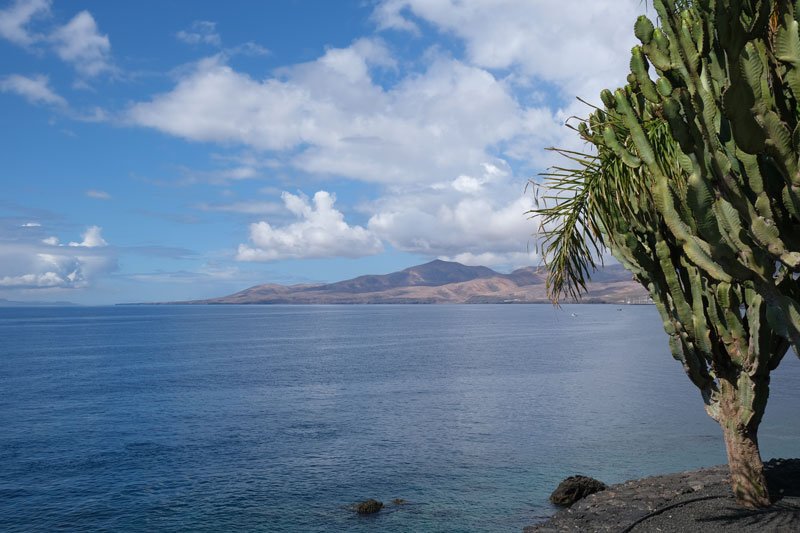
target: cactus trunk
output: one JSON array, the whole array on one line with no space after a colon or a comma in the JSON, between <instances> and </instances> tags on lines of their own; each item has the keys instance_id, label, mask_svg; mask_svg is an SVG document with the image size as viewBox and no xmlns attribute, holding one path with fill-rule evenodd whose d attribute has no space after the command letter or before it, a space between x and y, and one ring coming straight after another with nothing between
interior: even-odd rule
<instances>
[{"instance_id":1,"label":"cactus trunk","mask_svg":"<svg viewBox=\"0 0 800 533\"><path fill-rule=\"evenodd\" d=\"M732 490L739 504L751 508L760 508L767 507L771 504L763 465L758 446L757 432L763 408L760 413L754 413L752 402L742 395L736 386L723 381L720 388L720 404L719 421L723 431L731 477ZM742 420L754 415L748 424Z\"/></svg>"},{"instance_id":2,"label":"cactus trunk","mask_svg":"<svg viewBox=\"0 0 800 533\"><path fill-rule=\"evenodd\" d=\"M743 428L735 424L729 427L725 421L723 428L731 477L731 485L735 498L740 505L751 508L763 508L771 505L763 465L758 446L756 430Z\"/></svg>"}]
</instances>

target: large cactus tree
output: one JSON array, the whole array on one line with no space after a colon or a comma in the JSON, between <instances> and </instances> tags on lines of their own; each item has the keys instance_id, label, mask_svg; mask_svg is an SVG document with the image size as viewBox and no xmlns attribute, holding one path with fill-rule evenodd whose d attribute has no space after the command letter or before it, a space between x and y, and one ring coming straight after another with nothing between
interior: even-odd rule
<instances>
[{"instance_id":1,"label":"large cactus tree","mask_svg":"<svg viewBox=\"0 0 800 533\"><path fill-rule=\"evenodd\" d=\"M561 151L573 164L550 170L541 207L533 212L542 216L543 246L550 270L549 285L551 296L579 296L592 272L599 251L606 247L647 288L661 315L672 353L702 394L708 414L720 423L726 444L734 493L742 505L759 508L770 504L756 434L768 399L770 371L776 368L791 345L800 346L800 168L800 34L798 28L800 5L784 0L654 0L659 26L643 16L636 21L634 31L641 44L632 49L631 70L624 88L600 94L604 105L574 129L595 149L589 154Z\"/></svg>"}]
</instances>

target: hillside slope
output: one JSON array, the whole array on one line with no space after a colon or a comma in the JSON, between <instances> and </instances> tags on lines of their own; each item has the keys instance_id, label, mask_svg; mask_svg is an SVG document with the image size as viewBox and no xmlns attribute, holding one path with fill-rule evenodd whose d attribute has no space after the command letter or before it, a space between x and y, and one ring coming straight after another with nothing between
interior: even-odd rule
<instances>
[{"instance_id":1,"label":"hillside slope","mask_svg":"<svg viewBox=\"0 0 800 533\"><path fill-rule=\"evenodd\" d=\"M463 265L459 263L436 260L431 262L384 275L370 275L328 284L287 286L275 284L258 285L225 297L179 303L194 304L378 304L401 303L549 303L546 291L546 272L530 267L519 269L509 274L501 274L487 267ZM581 301L585 303L621 303L627 300L640 300L646 298L646 291L631 279L631 275L618 265L612 265L597 273L598 282L588 283L588 292Z\"/></svg>"}]
</instances>

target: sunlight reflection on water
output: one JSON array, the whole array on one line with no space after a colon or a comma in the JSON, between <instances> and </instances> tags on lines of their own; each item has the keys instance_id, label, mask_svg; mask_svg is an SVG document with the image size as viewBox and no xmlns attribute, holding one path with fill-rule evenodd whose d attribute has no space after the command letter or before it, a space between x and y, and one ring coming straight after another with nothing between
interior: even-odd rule
<instances>
[{"instance_id":1,"label":"sunlight reflection on water","mask_svg":"<svg viewBox=\"0 0 800 533\"><path fill-rule=\"evenodd\" d=\"M0 309L0 495L0 530L67 529L331 531L517 530L552 512L546 497L562 477L580 472L608 482L725 462L718 426L705 416L699 395L671 357L654 307L646 306L566 306L560 312L547 305L481 306L141 307L38 309ZM797 456L800 424L795 414L800 363L790 354L773 377L773 392L760 436L765 456ZM367 497L408 500L373 517L357 517L346 506Z\"/></svg>"}]
</instances>

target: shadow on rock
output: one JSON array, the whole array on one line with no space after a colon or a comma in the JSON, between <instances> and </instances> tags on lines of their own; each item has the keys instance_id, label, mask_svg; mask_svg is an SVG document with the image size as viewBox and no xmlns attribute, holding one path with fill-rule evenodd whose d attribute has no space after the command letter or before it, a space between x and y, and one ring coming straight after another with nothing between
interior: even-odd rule
<instances>
[{"instance_id":1,"label":"shadow on rock","mask_svg":"<svg viewBox=\"0 0 800 533\"><path fill-rule=\"evenodd\" d=\"M717 526L728 526L732 529L751 531L800 531L800 508L795 504L787 506L780 502L767 509L761 510L730 510L715 517L701 518L696 519L697 523L713 524Z\"/></svg>"},{"instance_id":2,"label":"shadow on rock","mask_svg":"<svg viewBox=\"0 0 800 533\"><path fill-rule=\"evenodd\" d=\"M773 459L765 463L765 475L767 480L769 491L774 501L778 501L784 497L800 497L800 459Z\"/></svg>"}]
</instances>

